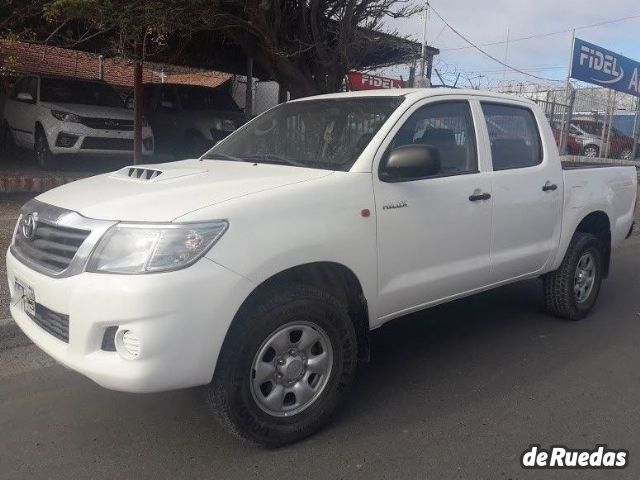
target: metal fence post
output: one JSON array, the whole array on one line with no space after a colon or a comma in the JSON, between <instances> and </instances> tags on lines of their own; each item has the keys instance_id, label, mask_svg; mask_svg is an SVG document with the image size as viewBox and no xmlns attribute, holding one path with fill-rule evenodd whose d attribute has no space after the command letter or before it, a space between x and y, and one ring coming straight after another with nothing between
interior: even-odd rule
<instances>
[{"instance_id":1,"label":"metal fence post","mask_svg":"<svg viewBox=\"0 0 640 480\"><path fill-rule=\"evenodd\" d=\"M567 88L568 97L564 116L563 123L561 131L561 136L559 150L562 155L567 154L567 147L570 125L572 117L576 94L575 89L571 89L569 94L569 88Z\"/></svg>"},{"instance_id":2,"label":"metal fence post","mask_svg":"<svg viewBox=\"0 0 640 480\"><path fill-rule=\"evenodd\" d=\"M606 142L605 146L606 150L605 158L609 158L612 153L615 154L616 152L611 152L611 140L612 126L615 109L617 95L617 91L613 91L609 113L609 120L607 130Z\"/></svg>"},{"instance_id":3,"label":"metal fence post","mask_svg":"<svg viewBox=\"0 0 640 480\"><path fill-rule=\"evenodd\" d=\"M631 160L635 160L637 152L637 148L639 139L640 127L640 96L636 100L636 111L634 120L633 135L632 134L633 139L633 143Z\"/></svg>"}]
</instances>

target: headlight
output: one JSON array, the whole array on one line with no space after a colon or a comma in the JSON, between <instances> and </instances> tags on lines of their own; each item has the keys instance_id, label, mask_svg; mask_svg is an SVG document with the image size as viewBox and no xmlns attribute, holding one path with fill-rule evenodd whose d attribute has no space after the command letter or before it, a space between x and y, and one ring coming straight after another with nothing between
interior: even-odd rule
<instances>
[{"instance_id":1,"label":"headlight","mask_svg":"<svg viewBox=\"0 0 640 480\"><path fill-rule=\"evenodd\" d=\"M96 248L87 266L88 272L103 273L136 274L161 272L184 268L194 263L200 258L215 244L228 228L228 223L225 219L207 223L151 225L147 224L118 224L109 229Z\"/></svg>"},{"instance_id":2,"label":"headlight","mask_svg":"<svg viewBox=\"0 0 640 480\"><path fill-rule=\"evenodd\" d=\"M82 123L82 118L75 114L67 112L62 111L52 110L51 113L55 118L61 121L65 122L78 123Z\"/></svg>"}]
</instances>

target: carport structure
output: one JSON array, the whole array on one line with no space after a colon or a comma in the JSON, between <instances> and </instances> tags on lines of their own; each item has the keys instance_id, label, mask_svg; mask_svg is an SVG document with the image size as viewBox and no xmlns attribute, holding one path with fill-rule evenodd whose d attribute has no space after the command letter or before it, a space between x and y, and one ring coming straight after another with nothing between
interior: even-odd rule
<instances>
[{"instance_id":1,"label":"carport structure","mask_svg":"<svg viewBox=\"0 0 640 480\"><path fill-rule=\"evenodd\" d=\"M148 57L158 63L206 70L210 70L243 76L247 78L245 115L252 117L253 93L253 78L263 81L277 80L275 72L264 67L264 63L254 62L254 58L246 54L219 31L198 31L188 35L174 34L168 38L164 47L153 52L152 58L147 55L149 49L146 45L146 36L136 43L133 74L135 122L134 163L139 163L142 157L142 126L143 106L142 102L143 64ZM391 65L414 62L420 55L421 44L389 34L373 31L358 29L358 34L365 39L368 46L352 67L361 70L371 70ZM94 36L88 41L75 44L73 49L96 54L110 51L114 44L114 32L108 32ZM47 29L35 27L35 42L55 44L51 34L47 34ZM289 95L281 86L279 101L285 101Z\"/></svg>"}]
</instances>

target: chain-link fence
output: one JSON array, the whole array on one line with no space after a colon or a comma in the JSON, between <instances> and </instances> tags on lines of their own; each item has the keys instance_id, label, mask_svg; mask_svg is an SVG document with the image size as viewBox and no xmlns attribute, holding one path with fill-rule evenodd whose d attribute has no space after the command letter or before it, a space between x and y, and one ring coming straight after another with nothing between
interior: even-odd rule
<instances>
[{"instance_id":1,"label":"chain-link fence","mask_svg":"<svg viewBox=\"0 0 640 480\"><path fill-rule=\"evenodd\" d=\"M640 161L640 98L616 92L608 89L592 87L572 87L566 88L543 88L509 89L505 92L528 98L536 102L544 111L550 123L560 150L563 154L597 158L604 158L630 161Z\"/></svg>"}]
</instances>

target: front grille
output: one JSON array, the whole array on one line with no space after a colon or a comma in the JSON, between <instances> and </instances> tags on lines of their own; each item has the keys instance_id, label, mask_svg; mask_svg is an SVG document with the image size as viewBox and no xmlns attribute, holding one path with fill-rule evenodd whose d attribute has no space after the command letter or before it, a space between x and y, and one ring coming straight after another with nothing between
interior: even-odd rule
<instances>
[{"instance_id":1,"label":"front grille","mask_svg":"<svg viewBox=\"0 0 640 480\"><path fill-rule=\"evenodd\" d=\"M92 137L86 137L81 144L81 149L94 150L109 150L132 151L134 147L133 139L114 138Z\"/></svg>"},{"instance_id":2,"label":"front grille","mask_svg":"<svg viewBox=\"0 0 640 480\"><path fill-rule=\"evenodd\" d=\"M40 304L36 304L35 309L35 316L28 315L37 325L50 334L60 340L67 343L69 342L69 316L55 312L47 308Z\"/></svg>"},{"instance_id":3,"label":"front grille","mask_svg":"<svg viewBox=\"0 0 640 480\"><path fill-rule=\"evenodd\" d=\"M88 236L90 231L37 222L30 239L24 237L24 229L19 224L16 235L14 247L21 256L55 273L61 272L68 267L81 245Z\"/></svg>"},{"instance_id":4,"label":"front grille","mask_svg":"<svg viewBox=\"0 0 640 480\"><path fill-rule=\"evenodd\" d=\"M82 119L82 123L87 126L94 129L108 130L125 131L129 131L133 130L134 126L133 120L132 120L101 118L83 117Z\"/></svg>"}]
</instances>

